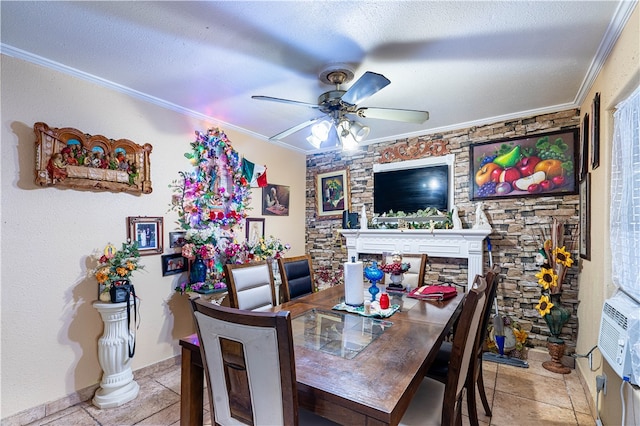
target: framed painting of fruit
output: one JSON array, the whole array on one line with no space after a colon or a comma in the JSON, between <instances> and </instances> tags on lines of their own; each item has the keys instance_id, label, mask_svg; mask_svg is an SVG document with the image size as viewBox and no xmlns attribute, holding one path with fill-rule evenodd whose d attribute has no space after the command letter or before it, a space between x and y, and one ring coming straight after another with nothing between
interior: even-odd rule
<instances>
[{"instance_id":1,"label":"framed painting of fruit","mask_svg":"<svg viewBox=\"0 0 640 426\"><path fill-rule=\"evenodd\" d=\"M508 139L470 145L471 166L470 171L470 186L471 200L476 200L532 196L549 196L577 194L577 165L578 129L573 129Z\"/></svg>"}]
</instances>

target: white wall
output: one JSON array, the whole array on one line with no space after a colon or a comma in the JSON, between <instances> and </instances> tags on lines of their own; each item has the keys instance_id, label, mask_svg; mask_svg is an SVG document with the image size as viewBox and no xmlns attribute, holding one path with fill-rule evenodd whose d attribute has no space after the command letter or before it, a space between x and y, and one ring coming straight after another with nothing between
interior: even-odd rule
<instances>
[{"instance_id":1,"label":"white wall","mask_svg":"<svg viewBox=\"0 0 640 426\"><path fill-rule=\"evenodd\" d=\"M584 354L597 344L601 311L605 299L611 296L614 290L611 278L611 255L609 233L610 217L609 213L610 199L611 153L613 129L613 113L616 105L630 94L640 83L640 8L636 7L623 32L610 54L595 83L581 106L581 116L587 113L591 116L591 104L596 92L601 95L600 166L591 172L591 261L581 260L579 304L578 312L579 322L579 331L576 352ZM607 364L596 348L593 364L594 372L590 369L587 359L578 360L577 367L583 375L595 402L596 397L595 386L596 376L604 371L609 379L607 396L601 395L601 416L605 425L640 424L640 390L628 391L628 405L635 399L635 420L629 417L623 423L621 417L621 401L619 389L621 381Z\"/></svg>"},{"instance_id":2,"label":"white wall","mask_svg":"<svg viewBox=\"0 0 640 426\"><path fill-rule=\"evenodd\" d=\"M90 264L87 256L110 241L118 246L126 239L126 216L164 216L165 253L172 252L168 247L168 232L176 229L176 214L168 211L172 193L168 186L180 171L192 168L182 154L189 151L195 130L204 130L219 123L201 122L70 76L3 55L1 65L2 122L1 145L1 376L2 390L0 412L2 418L62 397L99 382L101 373L97 356L97 342L103 330L102 320L91 304L97 298L97 282L85 276ZM93 135L100 134L114 139L127 138L139 144L152 143L151 163L152 194L138 196L124 193L98 192L39 187L34 184L35 136L32 125L40 120L52 127L72 127ZM194 331L186 298L173 293L180 276L162 277L160 255L141 257L146 270L133 274L133 283L141 300L141 322L133 370L179 355L178 339ZM291 186L290 216L266 218L266 232L292 244L291 254L304 254L305 160L303 155L221 127L227 134L236 150L253 162L267 165L269 182ZM261 191L255 189L250 217L260 217Z\"/></svg>"}]
</instances>

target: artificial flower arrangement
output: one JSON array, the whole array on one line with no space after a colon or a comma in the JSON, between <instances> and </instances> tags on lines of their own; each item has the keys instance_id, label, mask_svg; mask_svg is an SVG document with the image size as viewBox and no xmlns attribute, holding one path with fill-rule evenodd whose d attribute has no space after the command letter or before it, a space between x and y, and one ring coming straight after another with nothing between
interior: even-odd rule
<instances>
[{"instance_id":1,"label":"artificial flower arrangement","mask_svg":"<svg viewBox=\"0 0 640 426\"><path fill-rule=\"evenodd\" d=\"M122 248L118 251L115 246L110 243L105 247L102 254L97 257L98 266L90 272L97 280L100 286L104 286L99 295L108 294L112 285L120 285L125 280L129 280L134 271L144 269L144 265L139 264L140 258L137 243L129 240L122 244Z\"/></svg>"},{"instance_id":2,"label":"artificial flower arrangement","mask_svg":"<svg viewBox=\"0 0 640 426\"><path fill-rule=\"evenodd\" d=\"M210 129L205 133L195 131L196 140L191 143L192 151L184 155L196 169L192 173L180 172L181 178L172 182L170 186L174 192L171 209L177 210L179 223L181 228L187 230L192 228L205 229L211 225L231 227L246 217L245 209L250 200L250 183L243 174L242 161L225 134L218 129Z\"/></svg>"},{"instance_id":3,"label":"artificial flower arrangement","mask_svg":"<svg viewBox=\"0 0 640 426\"><path fill-rule=\"evenodd\" d=\"M562 291L562 286L568 270L573 264L573 260L570 253L566 250L566 246L564 242L564 225L554 218L551 228L551 233L550 238L544 240L543 247L536 256L536 263L542 268L535 276L538 280L538 284L542 287L541 296L537 305L536 309L543 318L550 313L555 304L550 299L550 295L559 295Z\"/></svg>"},{"instance_id":4,"label":"artificial flower arrangement","mask_svg":"<svg viewBox=\"0 0 640 426\"><path fill-rule=\"evenodd\" d=\"M453 211L444 213L434 208L429 208L421 209L414 213L408 214L402 211L395 212L391 210L382 214L375 214L370 223L370 228L375 229L381 228L388 229L396 229L400 228L415 229L449 229L453 228ZM397 218L398 222L394 223L385 221L386 218ZM426 220L430 218L434 219Z\"/></svg>"},{"instance_id":5,"label":"artificial flower arrangement","mask_svg":"<svg viewBox=\"0 0 640 426\"><path fill-rule=\"evenodd\" d=\"M284 253L290 249L290 245L283 243L278 239L270 235L267 239L261 238L253 244L247 244L247 257L249 261L253 260L254 261L270 259L277 259L283 256Z\"/></svg>"}]
</instances>

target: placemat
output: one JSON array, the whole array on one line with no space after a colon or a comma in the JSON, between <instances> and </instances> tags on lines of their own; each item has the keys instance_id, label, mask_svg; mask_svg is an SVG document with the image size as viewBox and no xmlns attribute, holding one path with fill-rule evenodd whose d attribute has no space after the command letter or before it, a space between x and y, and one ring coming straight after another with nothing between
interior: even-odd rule
<instances>
[{"instance_id":1,"label":"placemat","mask_svg":"<svg viewBox=\"0 0 640 426\"><path fill-rule=\"evenodd\" d=\"M332 307L333 310L337 310L346 311L350 313L355 313L359 315L367 317L380 318L387 318L393 315L397 311L398 311L401 305L395 304L391 305L388 309L379 310L374 308L375 305L371 307L370 315L364 312L364 306L350 306L343 302L342 302Z\"/></svg>"}]
</instances>

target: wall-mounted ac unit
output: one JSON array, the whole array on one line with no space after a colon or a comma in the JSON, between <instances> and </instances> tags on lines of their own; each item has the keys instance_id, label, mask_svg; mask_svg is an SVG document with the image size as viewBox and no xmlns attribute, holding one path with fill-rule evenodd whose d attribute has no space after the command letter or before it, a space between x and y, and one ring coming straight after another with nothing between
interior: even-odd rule
<instances>
[{"instance_id":1,"label":"wall-mounted ac unit","mask_svg":"<svg viewBox=\"0 0 640 426\"><path fill-rule=\"evenodd\" d=\"M636 361L635 370L632 360L632 349L634 349L637 357L640 331L639 327L640 305L622 293L620 293L609 299L605 300L602 312L598 344L598 348L611 367L623 380L628 379L633 384L638 384L640 380L640 366Z\"/></svg>"}]
</instances>

